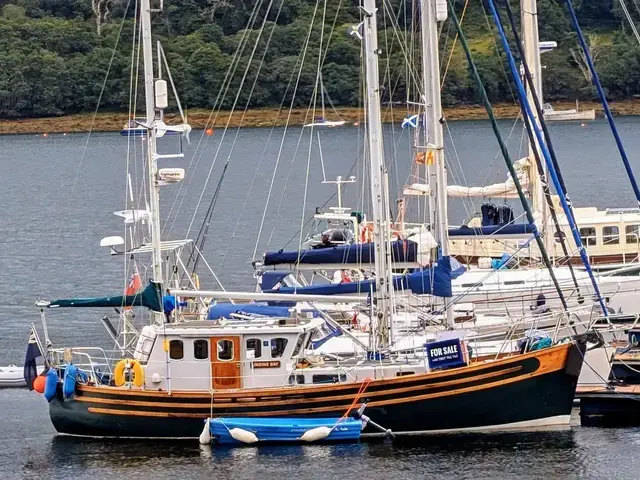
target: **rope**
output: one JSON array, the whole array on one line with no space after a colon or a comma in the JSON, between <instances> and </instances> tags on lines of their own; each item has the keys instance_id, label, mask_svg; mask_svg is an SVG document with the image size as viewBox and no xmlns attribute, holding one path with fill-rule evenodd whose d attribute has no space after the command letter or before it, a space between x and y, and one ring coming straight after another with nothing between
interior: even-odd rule
<instances>
[{"instance_id":1,"label":"rope","mask_svg":"<svg viewBox=\"0 0 640 480\"><path fill-rule=\"evenodd\" d=\"M562 188L550 157L550 155L541 133L533 121L534 117L525 92L521 79L502 24L502 21L497 11L493 0L489 0L489 5L503 45L507 58L512 77L516 85L519 100L523 114L530 118L537 141L546 163L556 191L561 192ZM560 200L570 226L576 244L580 250L580 255L592 282L596 294L605 317L608 317L609 313L600 292L599 287L594 275L585 249L570 207L567 200L566 196L560 195ZM542 253L545 258L545 264L555 279L555 275L548 262L548 257L541 239L537 239ZM515 185L519 185L518 181Z\"/></svg>"},{"instance_id":2,"label":"rope","mask_svg":"<svg viewBox=\"0 0 640 480\"><path fill-rule=\"evenodd\" d=\"M85 158L88 147L89 141L91 137L103 95L106 88L106 83L110 73L118 47L122 32L127 16L128 11L132 0L128 0L128 1L123 13L115 43L112 49L111 55L101 88L99 96L95 107L86 141L84 146L82 155L76 171L71 193L69 199L70 202L75 192L75 186L78 180L79 174Z\"/></svg>"},{"instance_id":3,"label":"rope","mask_svg":"<svg viewBox=\"0 0 640 480\"><path fill-rule=\"evenodd\" d=\"M346 419L351 411L355 406L360 398L364 393L367 388L371 382L371 378L367 378L363 380L363 381L353 401L345 413L340 419L339 421Z\"/></svg>"},{"instance_id":4,"label":"rope","mask_svg":"<svg viewBox=\"0 0 640 480\"><path fill-rule=\"evenodd\" d=\"M544 117L544 113L537 94L536 95L531 72L525 54L512 10L508 1L505 1L505 6L514 37L515 42L524 68L525 78L533 98L538 120L542 128L556 173L562 190L559 194L567 196L567 191L555 153ZM535 146L535 141L532 130L533 126L529 118L525 116L523 117L530 145L532 145L536 164L544 195L546 201L556 230L558 234L564 256L568 258L569 254L562 230L559 223L552 197L541 160L539 151ZM572 279L579 295L580 295L578 283L572 264L569 262L569 268Z\"/></svg>"},{"instance_id":5,"label":"rope","mask_svg":"<svg viewBox=\"0 0 640 480\"><path fill-rule=\"evenodd\" d=\"M578 36L579 42L584 53L590 71L604 110L608 122L613 135L627 174L632 185L637 201L640 207L640 189L637 183L620 137L614 120L608 104L604 90L601 84L591 56L581 29L574 9L571 0L565 0L571 17L573 26Z\"/></svg>"},{"instance_id":6,"label":"rope","mask_svg":"<svg viewBox=\"0 0 640 480\"><path fill-rule=\"evenodd\" d=\"M452 43L452 47L445 67L442 78L441 83L441 91L444 86L444 84L455 50L456 45L458 40L458 32L455 33L454 39ZM469 4L469 0L465 0L465 3L459 20L460 24L462 24Z\"/></svg>"},{"instance_id":7,"label":"rope","mask_svg":"<svg viewBox=\"0 0 640 480\"><path fill-rule=\"evenodd\" d=\"M459 23L451 0L448 0L450 11L458 33L473 76L481 95L483 103L488 115L497 141L499 145L504 159L517 191L520 200L525 210L528 223L533 227L535 240L540 250L545 265L549 271L551 277L555 287L559 295L564 309L567 311L568 307L560 286L556 277L550 260L539 232L536 226L534 218L512 162L506 145L503 140L490 102L472 56L468 43ZM509 57L510 51L503 31L501 34L505 49ZM495 13L495 8L492 0L490 0L490 6ZM526 96L521 96L521 101L526 100ZM515 80L518 81L517 74Z\"/></svg>"}]
</instances>

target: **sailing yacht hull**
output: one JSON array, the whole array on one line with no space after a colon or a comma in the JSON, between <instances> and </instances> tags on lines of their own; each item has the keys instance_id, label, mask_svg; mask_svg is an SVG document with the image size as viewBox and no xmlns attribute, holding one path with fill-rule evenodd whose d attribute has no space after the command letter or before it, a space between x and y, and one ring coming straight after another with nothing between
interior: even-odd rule
<instances>
[{"instance_id":1,"label":"sailing yacht hull","mask_svg":"<svg viewBox=\"0 0 640 480\"><path fill-rule=\"evenodd\" d=\"M266 417L315 417L342 416L353 403L367 402L366 413L373 421L397 434L425 434L451 431L473 431L567 425L584 354L585 342L564 344L543 350L490 362L479 363L453 370L410 375L389 379L372 380L361 397L357 399L361 383L218 391L214 393L177 391L172 392L130 389L105 386L77 386L73 397L64 400L61 390L50 403L50 414L53 425L60 434L98 437L165 438L196 438L201 432L206 418L219 416ZM364 434L380 433L368 426Z\"/></svg>"}]
</instances>

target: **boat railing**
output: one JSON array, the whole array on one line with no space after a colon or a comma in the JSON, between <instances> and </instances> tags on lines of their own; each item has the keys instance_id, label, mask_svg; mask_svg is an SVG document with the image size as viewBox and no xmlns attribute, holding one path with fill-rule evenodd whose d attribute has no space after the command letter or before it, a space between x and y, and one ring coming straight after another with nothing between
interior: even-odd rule
<instances>
[{"instance_id":1,"label":"boat railing","mask_svg":"<svg viewBox=\"0 0 640 480\"><path fill-rule=\"evenodd\" d=\"M70 348L60 348L48 350L53 356L55 365L60 366L67 364L74 364L81 371L87 374L92 378L98 380L102 375L107 374L112 375L112 361L110 361L104 349L97 347L74 347Z\"/></svg>"}]
</instances>

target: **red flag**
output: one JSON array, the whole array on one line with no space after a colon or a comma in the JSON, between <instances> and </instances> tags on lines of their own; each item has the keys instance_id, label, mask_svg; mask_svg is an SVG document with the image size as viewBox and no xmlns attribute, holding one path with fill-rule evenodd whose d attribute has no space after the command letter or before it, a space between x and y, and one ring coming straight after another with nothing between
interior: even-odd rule
<instances>
[{"instance_id":1,"label":"red flag","mask_svg":"<svg viewBox=\"0 0 640 480\"><path fill-rule=\"evenodd\" d=\"M136 265L134 263L134 271L131 276L128 284L125 290L125 295L132 295L136 294L138 290L142 287L142 282Z\"/></svg>"}]
</instances>

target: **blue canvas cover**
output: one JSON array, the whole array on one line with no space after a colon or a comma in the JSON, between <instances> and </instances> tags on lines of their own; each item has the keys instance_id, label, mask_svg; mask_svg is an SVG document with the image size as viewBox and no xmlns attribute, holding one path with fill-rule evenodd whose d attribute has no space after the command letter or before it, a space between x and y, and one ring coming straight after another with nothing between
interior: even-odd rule
<instances>
[{"instance_id":1,"label":"blue canvas cover","mask_svg":"<svg viewBox=\"0 0 640 480\"><path fill-rule=\"evenodd\" d=\"M375 243L363 243L297 251L289 251L267 252L264 257L264 266L288 264L360 264L374 263L375 253ZM418 257L418 244L410 240L400 240L391 242L392 262L416 262Z\"/></svg>"},{"instance_id":2,"label":"blue canvas cover","mask_svg":"<svg viewBox=\"0 0 640 480\"><path fill-rule=\"evenodd\" d=\"M435 266L406 275L393 277L393 285L396 290L409 289L416 294L430 294L442 297L452 297L451 280L457 278L465 272L465 268L461 264L451 257L442 257ZM368 293L376 288L374 279L357 282L349 282L337 284L330 284L314 285L303 287L282 287L278 289L269 291L266 293L274 293L330 295L343 295L359 293Z\"/></svg>"}]
</instances>

